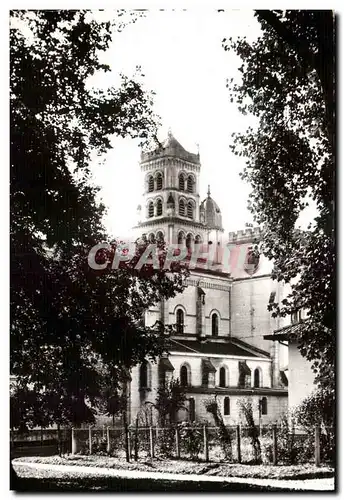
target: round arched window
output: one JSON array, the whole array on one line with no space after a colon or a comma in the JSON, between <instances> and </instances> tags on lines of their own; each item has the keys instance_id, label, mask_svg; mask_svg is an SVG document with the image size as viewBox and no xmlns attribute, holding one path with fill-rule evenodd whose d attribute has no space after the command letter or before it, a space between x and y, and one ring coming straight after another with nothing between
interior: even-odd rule
<instances>
[{"instance_id":1,"label":"round arched window","mask_svg":"<svg viewBox=\"0 0 344 500\"><path fill-rule=\"evenodd\" d=\"M187 206L187 217L191 219L193 219L193 206L192 202L189 202Z\"/></svg>"},{"instance_id":2,"label":"round arched window","mask_svg":"<svg viewBox=\"0 0 344 500\"><path fill-rule=\"evenodd\" d=\"M179 205L179 215L184 216L185 216L185 205L184 200L180 200Z\"/></svg>"},{"instance_id":3,"label":"round arched window","mask_svg":"<svg viewBox=\"0 0 344 500\"><path fill-rule=\"evenodd\" d=\"M230 399L229 397L225 397L224 400L224 415L230 415Z\"/></svg>"},{"instance_id":4,"label":"round arched window","mask_svg":"<svg viewBox=\"0 0 344 500\"><path fill-rule=\"evenodd\" d=\"M218 316L215 312L214 314L213 312L211 320L212 322L212 334L213 336L217 336L218 334Z\"/></svg>"},{"instance_id":5,"label":"round arched window","mask_svg":"<svg viewBox=\"0 0 344 500\"><path fill-rule=\"evenodd\" d=\"M154 191L154 180L153 176L149 176L148 181L148 191L150 192Z\"/></svg>"},{"instance_id":6,"label":"round arched window","mask_svg":"<svg viewBox=\"0 0 344 500\"><path fill-rule=\"evenodd\" d=\"M176 324L177 332L178 334L182 334L184 331L184 313L182 309L177 309L176 316Z\"/></svg>"},{"instance_id":7,"label":"round arched window","mask_svg":"<svg viewBox=\"0 0 344 500\"><path fill-rule=\"evenodd\" d=\"M222 387L226 387L226 369L223 367L221 367L220 370L220 375L219 386Z\"/></svg>"},{"instance_id":8,"label":"round arched window","mask_svg":"<svg viewBox=\"0 0 344 500\"><path fill-rule=\"evenodd\" d=\"M180 382L181 386L186 387L188 384L188 370L186 366L184 365L183 365L180 370Z\"/></svg>"},{"instance_id":9,"label":"round arched window","mask_svg":"<svg viewBox=\"0 0 344 500\"><path fill-rule=\"evenodd\" d=\"M188 176L187 183L187 190L188 192L193 193L193 189L194 183L192 176Z\"/></svg>"},{"instance_id":10,"label":"round arched window","mask_svg":"<svg viewBox=\"0 0 344 500\"><path fill-rule=\"evenodd\" d=\"M162 175L163 174L159 173L156 178L157 188L157 190L161 190L163 186L163 180Z\"/></svg>"},{"instance_id":11,"label":"round arched window","mask_svg":"<svg viewBox=\"0 0 344 500\"><path fill-rule=\"evenodd\" d=\"M257 367L254 371L254 387L260 387L261 383L260 385L260 371Z\"/></svg>"},{"instance_id":12,"label":"round arched window","mask_svg":"<svg viewBox=\"0 0 344 500\"><path fill-rule=\"evenodd\" d=\"M161 216L163 211L163 208L161 199L160 198L157 202L157 216Z\"/></svg>"}]
</instances>

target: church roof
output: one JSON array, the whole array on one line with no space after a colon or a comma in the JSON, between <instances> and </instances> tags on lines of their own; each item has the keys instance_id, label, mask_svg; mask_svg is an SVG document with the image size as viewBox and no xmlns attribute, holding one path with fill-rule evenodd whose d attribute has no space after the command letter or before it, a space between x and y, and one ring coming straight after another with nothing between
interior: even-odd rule
<instances>
[{"instance_id":1,"label":"church roof","mask_svg":"<svg viewBox=\"0 0 344 500\"><path fill-rule=\"evenodd\" d=\"M168 136L163 143L163 147L166 149L167 148L176 149L174 150L178 151L182 153L185 153L186 151L183 147L177 140L173 135L171 131L169 131Z\"/></svg>"},{"instance_id":2,"label":"church roof","mask_svg":"<svg viewBox=\"0 0 344 500\"><path fill-rule=\"evenodd\" d=\"M195 164L200 164L199 154L195 154L187 151L185 149L173 135L170 130L167 137L163 143L158 147L152 151L146 152L141 152L141 162L144 162L159 158L170 156L177 157L175 158L183 159Z\"/></svg>"},{"instance_id":3,"label":"church roof","mask_svg":"<svg viewBox=\"0 0 344 500\"><path fill-rule=\"evenodd\" d=\"M195 339L189 340L179 339L181 340L170 339L170 344L169 348L171 351L182 352L192 352L196 353L209 355L214 354L226 355L241 356L249 358L250 357L259 357L258 355L253 353L251 350L249 351L230 342L212 341L214 340L202 342L202 341Z\"/></svg>"}]
</instances>

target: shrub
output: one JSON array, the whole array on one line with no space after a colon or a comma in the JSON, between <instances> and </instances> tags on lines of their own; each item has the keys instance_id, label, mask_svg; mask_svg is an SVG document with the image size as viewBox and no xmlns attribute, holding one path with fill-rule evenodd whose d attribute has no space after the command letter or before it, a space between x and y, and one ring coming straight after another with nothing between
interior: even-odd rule
<instances>
[{"instance_id":1,"label":"shrub","mask_svg":"<svg viewBox=\"0 0 344 500\"><path fill-rule=\"evenodd\" d=\"M296 436L294 426L290 416L287 414L282 416L276 424L277 436L277 448L278 462L286 464L295 464L296 462L301 460L303 446L302 445L302 438ZM260 438L262 453L262 461L265 463L271 463L273 460L273 424L270 424L267 429L267 434L263 437Z\"/></svg>"},{"instance_id":2,"label":"shrub","mask_svg":"<svg viewBox=\"0 0 344 500\"><path fill-rule=\"evenodd\" d=\"M233 460L232 447L231 436L229 431L224 424L222 416L217 403L216 399L209 399L204 402L205 409L213 416L216 427L217 427L218 437L222 447L224 454L226 460L231 461Z\"/></svg>"},{"instance_id":3,"label":"shrub","mask_svg":"<svg viewBox=\"0 0 344 500\"><path fill-rule=\"evenodd\" d=\"M159 439L157 443L156 449L156 453L164 457L171 457L173 454L175 446L175 429L174 425L169 427L164 427L159 430Z\"/></svg>"},{"instance_id":4,"label":"shrub","mask_svg":"<svg viewBox=\"0 0 344 500\"><path fill-rule=\"evenodd\" d=\"M245 420L247 425L248 435L252 447L253 455L253 462L257 464L262 463L261 447L259 437L259 433L255 424L253 415L253 411L252 400L249 398L244 398L243 400L239 400L238 403L239 409Z\"/></svg>"},{"instance_id":5,"label":"shrub","mask_svg":"<svg viewBox=\"0 0 344 500\"><path fill-rule=\"evenodd\" d=\"M162 427L166 427L165 426L168 421L170 424L174 423L178 411L182 409L187 409L184 405L186 398L185 388L180 383L178 379L173 379L166 384L159 386L157 393L157 397L154 406L158 412L159 416L159 422Z\"/></svg>"},{"instance_id":6,"label":"shrub","mask_svg":"<svg viewBox=\"0 0 344 500\"><path fill-rule=\"evenodd\" d=\"M319 425L321 429L320 443L321 455L321 460L333 463L335 462L335 439L334 435L335 413L334 414L335 406L334 395L332 391L324 388L317 388L294 409L293 416L297 425L302 427L306 431L307 436L304 442L303 459L311 460L314 456L315 425Z\"/></svg>"},{"instance_id":7,"label":"shrub","mask_svg":"<svg viewBox=\"0 0 344 500\"><path fill-rule=\"evenodd\" d=\"M193 459L196 459L201 451L203 444L203 426L200 424L195 422L191 423L187 422L182 422L184 423L179 424L179 432L181 448L188 455Z\"/></svg>"}]
</instances>

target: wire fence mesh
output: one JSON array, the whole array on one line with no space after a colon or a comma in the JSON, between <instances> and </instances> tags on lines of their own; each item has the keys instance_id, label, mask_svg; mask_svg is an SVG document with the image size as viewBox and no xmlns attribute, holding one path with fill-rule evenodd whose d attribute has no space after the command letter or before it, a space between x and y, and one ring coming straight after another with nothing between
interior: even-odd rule
<instances>
[{"instance_id":1,"label":"wire fence mesh","mask_svg":"<svg viewBox=\"0 0 344 500\"><path fill-rule=\"evenodd\" d=\"M183 423L182 424L163 427L154 426L150 427L137 426L123 427L102 427L52 429L46 430L33 430L22 433L10 431L11 452L24 447L38 454L45 450L45 454L78 454L82 455L97 454L108 455L124 459L135 460L147 459L152 457L163 458L175 458L187 460L205 460L213 462L226 461L246 463L290 463L333 463L335 459L335 435L333 427L318 427L317 432L314 426L306 429L301 427L291 427L280 425L273 425L249 427L245 426L227 426L222 430L217 427L194 423L190 425Z\"/></svg>"}]
</instances>

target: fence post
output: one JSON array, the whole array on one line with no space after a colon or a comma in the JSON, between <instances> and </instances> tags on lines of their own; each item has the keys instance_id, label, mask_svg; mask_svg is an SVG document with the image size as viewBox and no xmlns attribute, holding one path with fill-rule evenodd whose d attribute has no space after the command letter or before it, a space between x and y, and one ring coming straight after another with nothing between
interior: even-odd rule
<instances>
[{"instance_id":1,"label":"fence post","mask_svg":"<svg viewBox=\"0 0 344 500\"><path fill-rule=\"evenodd\" d=\"M320 427L317 423L317 425L315 425L315 465L316 467L320 467Z\"/></svg>"},{"instance_id":2,"label":"fence post","mask_svg":"<svg viewBox=\"0 0 344 500\"><path fill-rule=\"evenodd\" d=\"M14 448L14 443L15 441L14 436L14 432L15 432L12 428L10 432L11 440L11 446L13 450Z\"/></svg>"},{"instance_id":3,"label":"fence post","mask_svg":"<svg viewBox=\"0 0 344 500\"><path fill-rule=\"evenodd\" d=\"M236 428L236 432L237 450L237 459L238 463L241 463L241 440L240 425L237 425Z\"/></svg>"},{"instance_id":4,"label":"fence post","mask_svg":"<svg viewBox=\"0 0 344 500\"><path fill-rule=\"evenodd\" d=\"M107 426L106 433L107 445L106 450L109 455L111 453L111 449L110 434L110 430L109 426Z\"/></svg>"},{"instance_id":5,"label":"fence post","mask_svg":"<svg viewBox=\"0 0 344 500\"><path fill-rule=\"evenodd\" d=\"M273 436L273 465L277 465L278 458L277 451L277 426L275 425L273 425L273 430L272 428Z\"/></svg>"},{"instance_id":6,"label":"fence post","mask_svg":"<svg viewBox=\"0 0 344 500\"><path fill-rule=\"evenodd\" d=\"M180 441L179 428L177 427L175 432L176 450L176 458L180 459Z\"/></svg>"},{"instance_id":7,"label":"fence post","mask_svg":"<svg viewBox=\"0 0 344 500\"><path fill-rule=\"evenodd\" d=\"M124 426L125 442L126 461L128 462L130 461L129 436L129 432L128 425L125 421L124 423Z\"/></svg>"},{"instance_id":8,"label":"fence post","mask_svg":"<svg viewBox=\"0 0 344 500\"><path fill-rule=\"evenodd\" d=\"M77 441L76 437L75 430L73 427L72 429L71 437L72 441L72 455L76 454L77 452Z\"/></svg>"},{"instance_id":9,"label":"fence post","mask_svg":"<svg viewBox=\"0 0 344 500\"><path fill-rule=\"evenodd\" d=\"M134 451L134 458L137 463L138 459L138 418L136 418L135 433Z\"/></svg>"},{"instance_id":10,"label":"fence post","mask_svg":"<svg viewBox=\"0 0 344 500\"><path fill-rule=\"evenodd\" d=\"M204 453L205 461L209 462L209 454L208 437L207 427L205 424L203 429L204 441Z\"/></svg>"},{"instance_id":11,"label":"fence post","mask_svg":"<svg viewBox=\"0 0 344 500\"><path fill-rule=\"evenodd\" d=\"M132 433L130 428L128 428L128 451L130 459L132 458Z\"/></svg>"},{"instance_id":12,"label":"fence post","mask_svg":"<svg viewBox=\"0 0 344 500\"><path fill-rule=\"evenodd\" d=\"M90 424L89 426L89 438L88 436L89 444L89 454L92 455L92 428Z\"/></svg>"},{"instance_id":13,"label":"fence post","mask_svg":"<svg viewBox=\"0 0 344 500\"><path fill-rule=\"evenodd\" d=\"M61 431L60 424L57 424L58 443L58 452L59 456L62 456L62 451L63 453L62 446Z\"/></svg>"},{"instance_id":14,"label":"fence post","mask_svg":"<svg viewBox=\"0 0 344 500\"><path fill-rule=\"evenodd\" d=\"M153 429L151 425L149 428L149 434L150 450L150 454L151 458L154 458L154 446L153 433Z\"/></svg>"}]
</instances>

